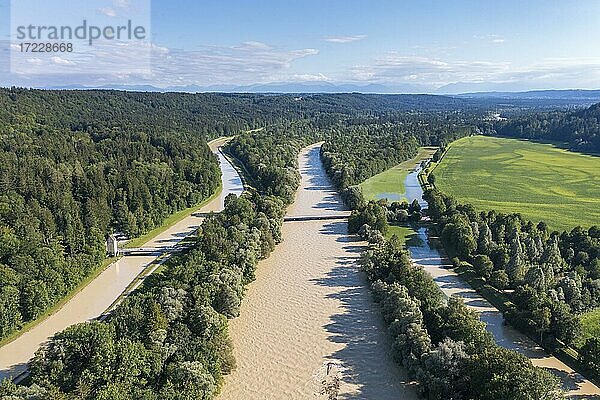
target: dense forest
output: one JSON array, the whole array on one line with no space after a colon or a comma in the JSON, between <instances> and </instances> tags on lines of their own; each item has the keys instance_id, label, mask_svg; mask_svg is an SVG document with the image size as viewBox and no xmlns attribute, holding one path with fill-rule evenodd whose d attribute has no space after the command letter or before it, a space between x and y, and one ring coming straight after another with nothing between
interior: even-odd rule
<instances>
[{"instance_id":1,"label":"dense forest","mask_svg":"<svg viewBox=\"0 0 600 400\"><path fill-rule=\"evenodd\" d=\"M445 146L458 138L478 132L476 125L479 117L475 114L458 112L450 113L424 112L388 115L366 118L349 118L324 130L325 143L321 146L321 159L328 175L341 194L346 204L354 210L365 205L357 185L369 178L415 156L419 146Z\"/></svg>"},{"instance_id":2,"label":"dense forest","mask_svg":"<svg viewBox=\"0 0 600 400\"><path fill-rule=\"evenodd\" d=\"M333 183L340 189L359 184L370 177L416 155L418 147L418 143L414 136L408 134L401 126L390 124L382 125L374 124L366 125L352 125L331 130L331 135L321 148L321 158L324 166Z\"/></svg>"},{"instance_id":3,"label":"dense forest","mask_svg":"<svg viewBox=\"0 0 600 400\"><path fill-rule=\"evenodd\" d=\"M194 243L185 253L171 258L162 272L146 281L143 287L125 300L105 322L86 323L75 325L56 335L46 348L39 350L30 365L32 385L22 388L5 381L0 388L0 396L13 395L24 397L34 394L43 398L119 399L212 399L218 391L223 378L235 365L227 332L227 319L238 315L245 284L254 279L254 270L258 261L267 257L281 237L280 231L285 209L291 200L286 189L289 184L293 194L298 184L297 157L301 144L283 130L242 134L232 140L230 150L250 172L252 181L263 182L265 186L238 197L231 195L227 198L224 211L209 217L204 221ZM281 181L266 179L277 175Z\"/></svg>"},{"instance_id":4,"label":"dense forest","mask_svg":"<svg viewBox=\"0 0 600 400\"><path fill-rule=\"evenodd\" d=\"M57 124L50 118L60 118L53 111L72 118L84 118L72 111L64 109L60 97L36 98L41 103L39 108L29 104L27 99L18 95L13 99L0 94L0 103L11 102L0 106L0 237L0 339L5 337L27 321L34 319L63 297L83 279L100 265L105 256L105 236L119 230L130 236L137 236L159 225L169 214L198 203L213 193L218 185L220 173L216 159L210 151L203 136L131 126L107 128L89 126L84 129ZM94 110L101 115L108 110L106 106Z\"/></svg>"},{"instance_id":5,"label":"dense forest","mask_svg":"<svg viewBox=\"0 0 600 400\"><path fill-rule=\"evenodd\" d=\"M298 186L297 155L302 146L324 139L321 157L331 178L355 210L350 220L351 230L371 239L375 246L365 258L365 266L394 337L394 352L430 398L511 396L514 389L535 397L555 398L555 382L520 356L496 347L473 315L454 299L445 305L430 278L407 263L397 243L386 243L382 235L389 221L402 222L408 218L421 219L418 204L364 202L355 184L413 156L420 145L445 145L458 137L479 132L479 121L489 111L477 102L440 96L339 94L335 95L289 95L146 93L106 91L48 91L0 88L0 339L47 310L100 265L105 256L105 234L120 230L134 237L160 224L171 213L198 203L215 191L219 181L218 165L205 142L212 137L237 134L226 150L246 171L253 188L239 198L228 197L223 213L207 217L189 250L170 259L160 273L150 278L105 321L75 325L58 334L30 363L31 385L18 387L9 382L0 383L0 397L14 395L18 398L149 399L214 398L224 377L234 366L226 319L238 315L245 284L253 280L257 261L266 257L280 240L282 217ZM597 306L600 274L597 228L557 234L513 216L479 215L437 193L438 216L449 245L456 245L459 256L486 273L499 289L523 287L514 291L512 320L568 342L578 327L572 314ZM501 369L513 384L502 382L491 388L486 373ZM486 224L489 231L489 250L477 248ZM584 143L598 143L588 128ZM539 304L542 312L534 311L530 304Z\"/></svg>"},{"instance_id":6,"label":"dense forest","mask_svg":"<svg viewBox=\"0 0 600 400\"><path fill-rule=\"evenodd\" d=\"M121 231L132 237L146 232L159 224L171 213L196 204L211 194L217 186L219 172L217 164L206 145L206 139L267 127L261 137L242 136L232 144L231 152L245 164L260 190L268 194L290 199L295 189L295 172L290 167L281 168L298 143L335 136L341 140L359 125L387 124L387 131L395 131L389 125L401 122L403 131L410 125L413 136L425 130L422 117L412 117L410 113L439 112L466 105L466 101L438 96L380 96L353 94L294 96L120 92L103 90L87 91L50 91L12 88L0 90L0 333L0 340L52 306L99 266L105 256L104 239L110 232ZM257 147L278 146L283 152L265 163L265 157L259 162L250 157ZM335 128L341 124L351 126L342 130ZM284 138L290 143L273 143ZM384 168L389 162L371 170Z\"/></svg>"},{"instance_id":7,"label":"dense forest","mask_svg":"<svg viewBox=\"0 0 600 400\"><path fill-rule=\"evenodd\" d=\"M306 121L295 121L278 126L267 127L259 132L240 134L227 146L226 151L242 163L244 167L251 177L253 185L262 193L280 197L291 203L300 181L300 177L297 168L297 160L299 149L320 139L322 135L317 129ZM278 149L272 152L268 149Z\"/></svg>"},{"instance_id":8,"label":"dense forest","mask_svg":"<svg viewBox=\"0 0 600 400\"><path fill-rule=\"evenodd\" d=\"M406 368L411 378L418 381L420 390L425 398L434 400L451 399L478 399L482 400L509 399L558 399L563 398L558 379L547 371L533 366L530 360L518 353L497 346L476 313L468 308L460 299L452 298L447 300L431 276L422 268L413 265L403 245L395 236L388 241L373 245L362 257L362 266L372 284L375 299L380 305L392 339L392 353L397 361Z\"/></svg>"},{"instance_id":9,"label":"dense forest","mask_svg":"<svg viewBox=\"0 0 600 400\"><path fill-rule=\"evenodd\" d=\"M538 336L543 340L555 337L570 346L577 337L581 328L577 314L600 307L600 228L591 226L588 230L578 227L569 232L550 232L543 222L536 224L525 220L518 214L504 215L493 211L477 213L473 206L460 204L453 198L435 190L430 190L424 195L429 204L428 214L438 223L442 240L449 255L469 263L475 273L510 301L510 308L505 311L507 319L520 329ZM591 338L583 347L598 346Z\"/></svg>"},{"instance_id":10,"label":"dense forest","mask_svg":"<svg viewBox=\"0 0 600 400\"><path fill-rule=\"evenodd\" d=\"M496 123L490 128L483 128L489 134L528 139L566 142L575 150L581 151L600 152L600 103L583 110L571 111L559 111L531 113L505 121Z\"/></svg>"},{"instance_id":11,"label":"dense forest","mask_svg":"<svg viewBox=\"0 0 600 400\"><path fill-rule=\"evenodd\" d=\"M125 131L139 129L157 131L174 131L201 134L211 138L296 120L308 119L316 121L319 126L328 126L338 122L342 118L367 118L378 117L391 119L413 112L457 112L463 109L478 115L485 115L485 106L464 100L443 96L421 95L382 95L348 94L269 95L253 94L128 92L109 90L74 91L70 90L41 90L13 88L9 89L0 88L0 120L5 121L20 115L31 116L37 123L73 131L97 132L119 130Z\"/></svg>"}]
</instances>

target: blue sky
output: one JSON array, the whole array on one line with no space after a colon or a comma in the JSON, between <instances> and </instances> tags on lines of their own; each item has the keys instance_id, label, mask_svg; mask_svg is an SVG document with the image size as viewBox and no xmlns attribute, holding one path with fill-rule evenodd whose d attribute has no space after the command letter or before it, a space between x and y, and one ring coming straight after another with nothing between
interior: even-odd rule
<instances>
[{"instance_id":1,"label":"blue sky","mask_svg":"<svg viewBox=\"0 0 600 400\"><path fill-rule=\"evenodd\" d=\"M350 0L268 0L202 1L152 0L151 22L152 70L143 74L94 70L76 60L68 62L58 57L48 61L47 70L55 63L62 66L59 74L0 73L0 83L42 86L74 84L87 85L149 84L161 87L189 85L225 87L272 83L317 83L374 85L398 92L444 92L480 90L519 90L553 88L600 88L600 0L524 1L457 0L453 1ZM97 17L104 21L131 14L132 4L139 0L86 0ZM61 0L54 13L44 12L45 18L58 20L69 9L73 15L74 0ZM4 42L8 39L10 21L9 0L0 0ZM105 51L106 63L117 65L122 59ZM130 50L131 58L140 57L136 51Z\"/></svg>"}]
</instances>

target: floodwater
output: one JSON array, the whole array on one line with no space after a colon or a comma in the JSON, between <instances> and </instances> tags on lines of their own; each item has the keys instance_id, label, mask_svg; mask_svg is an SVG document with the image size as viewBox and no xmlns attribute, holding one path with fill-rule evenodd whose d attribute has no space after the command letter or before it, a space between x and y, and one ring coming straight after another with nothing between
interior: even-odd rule
<instances>
[{"instance_id":1,"label":"floodwater","mask_svg":"<svg viewBox=\"0 0 600 400\"><path fill-rule=\"evenodd\" d=\"M486 329L493 334L497 344L505 348L516 351L530 358L533 364L548 369L562 380L564 388L570 397L577 398L600 395L599 388L556 358L547 354L543 349L525 335L505 324L502 313L494 307L459 277L451 268L450 262L441 256L438 250L430 246L426 228L421 228L416 232L419 240L411 241L419 244L408 246L411 258L415 264L420 265L432 276L438 285L447 296L458 296L462 298L466 305L479 313L480 319L486 323ZM407 194L409 186L413 197L408 199L411 201L416 198L421 202L423 193L417 179L418 169L406 177ZM421 205L426 207L427 203ZM414 186L415 181L418 186Z\"/></svg>"},{"instance_id":2,"label":"floodwater","mask_svg":"<svg viewBox=\"0 0 600 400\"><path fill-rule=\"evenodd\" d=\"M238 195L243 192L243 186L239 175L218 149L228 139L222 138L214 141L209 144L212 150L217 154L221 166L223 190L220 195L196 213L184 219L145 244L142 248L151 250L150 254L138 255L130 255L123 257L108 267L95 279L78 293L58 311L13 341L0 348L0 380L10 377L15 377L26 371L26 364L33 356L36 350L55 334L74 324L95 319L103 313L119 296L138 275L161 254L195 231L201 223L205 213L222 210L225 196L231 193Z\"/></svg>"},{"instance_id":3,"label":"floodwater","mask_svg":"<svg viewBox=\"0 0 600 400\"><path fill-rule=\"evenodd\" d=\"M339 399L417 399L415 386L408 383L405 372L394 363L391 357L391 344L378 310L371 297L366 279L357 267L357 259L365 245L347 234L347 221L318 221L285 222L283 226L283 242L279 244L269 258L259 263L255 281L248 286L239 317L232 320L229 329L234 345L237 369L227 377L219 399L226 400L329 399L327 391L337 392ZM287 216L331 216L344 214L342 203L325 174L319 158L319 145L313 145L303 150L298 158L302 180L294 202L287 212Z\"/></svg>"}]
</instances>

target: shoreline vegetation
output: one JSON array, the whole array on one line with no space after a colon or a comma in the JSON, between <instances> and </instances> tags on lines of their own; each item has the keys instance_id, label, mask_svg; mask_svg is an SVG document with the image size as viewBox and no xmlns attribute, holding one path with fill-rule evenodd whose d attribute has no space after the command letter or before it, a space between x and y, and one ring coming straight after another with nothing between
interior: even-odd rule
<instances>
[{"instance_id":1,"label":"shoreline vegetation","mask_svg":"<svg viewBox=\"0 0 600 400\"><path fill-rule=\"evenodd\" d=\"M36 319L26 322L22 327L3 338L0 342L0 347L10 343L29 331L41 323L49 317L58 311L91 282L96 278L107 268L113 263L118 261L118 257L108 257L96 269L83 280L64 297L58 302L48 309Z\"/></svg>"},{"instance_id":2,"label":"shoreline vegetation","mask_svg":"<svg viewBox=\"0 0 600 400\"><path fill-rule=\"evenodd\" d=\"M2 191L0 201L0 341L23 327L30 329L28 322L48 316L106 267L105 237L109 234L120 230L133 238L162 224L167 216L209 197L216 187L217 166L204 139L170 131L158 132L151 126L140 123L136 130L115 121L111 129L76 128L78 124L67 127L62 120L50 118L60 115L71 121L77 117L76 107L96 97L97 93L73 93L64 99L56 92L44 92L1 89L0 93L2 146L0 150L0 185ZM73 108L67 107L69 100L79 105ZM143 117L132 110L130 118ZM98 114L107 110L105 105L97 109ZM115 95L115 101L123 95Z\"/></svg>"},{"instance_id":3,"label":"shoreline vegetation","mask_svg":"<svg viewBox=\"0 0 600 400\"><path fill-rule=\"evenodd\" d=\"M380 212L376 210L377 208L377 203L371 203L371 206L367 205L366 209L363 202L363 210L373 216L370 220L367 218L363 218L363 221L369 221L370 228L377 229L375 225L379 224L379 227L383 227L383 229L379 229L389 238L391 236L389 232L385 232L389 230L384 221L390 220L389 210L386 218L375 216ZM371 232L365 232L364 229L360 232L365 238L369 239L372 243L379 244L385 242L385 239L376 235ZM405 236L410 236L410 232L407 231L406 228L396 227L392 229L398 230ZM435 182L435 179L429 179L425 174L421 179L431 185ZM575 369L581 370L581 365L577 363L576 364L570 363L572 365L576 367ZM482 290L481 285L473 285L477 289ZM498 304L500 301L493 301L493 304ZM459 271L464 275L466 271ZM490 297L490 293L487 293L486 297ZM504 307L499 309L505 309L506 305L504 304ZM434 222L439 222L435 219L434 217ZM473 283L472 278L469 282ZM380 201L379 204L384 205ZM370 207L371 211L368 211Z\"/></svg>"},{"instance_id":4,"label":"shoreline vegetation","mask_svg":"<svg viewBox=\"0 0 600 400\"><path fill-rule=\"evenodd\" d=\"M47 394L51 391L68 393L85 387L92 398L112 398L116 395L137 398L180 398L185 395L197 398L212 398L218 391L223 378L235 365L227 332L227 319L238 315L244 285L254 279L254 269L258 260L266 258L281 238L280 231L285 207L298 184L297 175L288 173L290 167L296 168L296 154L300 147L283 150L288 138L282 135L274 142L271 135L259 132L240 136L233 139L230 148L235 157L243 161L257 182L264 184L257 192L227 197L223 212L206 218L194 244L183 253L175 255L167 261L159 279L156 274L117 307L112 315L103 322L94 322L75 325L56 335L46 348L38 352L30 365L31 388ZM124 367L124 351L134 351L137 368ZM92 354L81 354L73 347L76 343L92 345ZM87 378L97 375L94 368L109 368L110 373L100 380ZM153 360L173 345L170 355L158 366ZM251 160L268 160L272 161L267 173ZM88 367L81 368L68 362L75 357ZM277 179L265 179L266 173L279 175ZM4 390L20 390L6 382ZM111 348L118 349L117 353L107 352ZM272 148L282 148L280 152L272 152ZM255 140L252 135L265 135ZM95 363L98 358L103 359L102 364Z\"/></svg>"},{"instance_id":5,"label":"shoreline vegetation","mask_svg":"<svg viewBox=\"0 0 600 400\"><path fill-rule=\"evenodd\" d=\"M595 303L588 304L581 298L554 296L554 292L564 293L563 288L566 281L575 277L570 271L574 270L573 260L562 258L563 249L568 249L569 242L589 233L579 228L574 229L570 234L537 230L542 226L535 227L517 214L508 215L489 213L500 222L484 222L484 232L491 227L495 230L511 219L516 222L516 228L505 234L506 258L498 259L493 249L503 245L494 241L498 234L492 230L488 245L482 245L483 233L473 239L474 247L467 251L469 231L458 229L459 219L444 218L439 209L449 206L440 197L450 199L436 190L430 190L425 194L430 206L432 219L436 224L444 249L452 260L456 272L486 299L503 313L507 322L536 342L549 352L596 384L600 384L600 375L594 363L595 351L586 350L595 344L598 338L590 333L580 351L571 346L583 336L582 326L578 316L582 310L594 311L599 306ZM536 258L531 258L531 248L525 243L538 231L547 237L545 244L535 239L542 246ZM545 280L542 286L535 285L533 280L534 272L543 271L546 267ZM589 291L586 286L594 283L593 279L578 279L579 293ZM456 216L473 206L457 204ZM537 317L538 309L547 312L546 321ZM468 210L469 219L477 216ZM485 219L486 212L481 212L481 216ZM587 270L579 267L578 272Z\"/></svg>"},{"instance_id":6,"label":"shoreline vegetation","mask_svg":"<svg viewBox=\"0 0 600 400\"><path fill-rule=\"evenodd\" d=\"M562 398L556 379L517 353L498 348L475 315L460 300L441 301L443 294L424 269L411 263L396 232L409 241L416 240L405 227L418 223L436 224L443 247L463 276L506 308L507 321L543 342L559 343L565 352L591 370L600 369L600 340L590 329L582 336L579 315L589 316L584 328L592 326L600 300L599 227L557 232L543 222L536 225L520 215L478 210L435 189L447 179L429 168L418 179L427 189L428 210L425 216L419 202L368 201L358 184L415 156L421 147L437 146L433 161L452 161L453 142L467 136L500 135L517 126L514 135L523 139L562 140L588 152L598 147L598 105L582 111L524 115L509 121L489 119L490 108L464 100L431 96L343 95L278 96L201 94L44 91L0 88L0 134L7 139L0 150L3 173L0 178L0 221L1 334L5 334L20 321L33 318L91 270L101 251L104 233L120 230L133 237L156 227L169 215L209 196L218 184L215 166L204 137L210 132L225 136L236 135L224 150L255 189L238 196L227 196L223 212L208 216L186 250L170 258L104 320L74 325L57 334L31 361L29 386L17 386L7 380L0 383L0 396L60 398L76 395L85 399L142 398L147 400L212 399L218 394L225 376L235 368L227 321L238 315L246 284L254 280L255 267L280 243L283 216L300 183L297 154L307 144L324 141L320 155L324 168L351 211L348 230L371 243L362 263L390 330L395 358L420 384L421 393L432 399L453 397L500 398ZM542 192L544 182L553 181L536 164L553 167L554 157L545 157L530 149L518 157L530 163L518 166L499 151L490 153L483 164L503 166L478 175L486 186L490 176L507 175L501 190L516 196L520 183L513 177L533 171L530 187ZM558 180L548 193L576 202L581 192L593 207L600 196L577 183L594 174L583 167L569 177L567 166L560 164L550 171L570 185L566 190ZM577 345L578 354L563 345ZM42 140L46 146L29 146Z\"/></svg>"},{"instance_id":7,"label":"shoreline vegetation","mask_svg":"<svg viewBox=\"0 0 600 400\"><path fill-rule=\"evenodd\" d=\"M518 222L512 233L514 238L516 228L519 244L508 248L506 267L507 283L495 281L488 270L481 269L480 258L486 257L490 266L499 274L503 267L498 265L499 261L490 254L491 260L485 256L465 253L465 248L458 249L469 234L462 233L451 243L448 236L443 240L445 249L457 257L453 263L458 274L505 315L508 322L575 370L580 372L598 386L600 382L600 370L595 355L600 347L600 340L597 329L582 321L598 312L599 303L573 304L574 299L564 298L562 286L566 279L564 271L577 271L577 275L572 275L581 287L583 280L583 292L597 299L597 294L590 293L588 288L600 275L593 272L599 256L590 243L583 245L582 241L588 234L593 244L598 227L592 226L588 232L577 227L570 232L552 232L543 221L536 227L547 237L554 238L556 250L553 261L546 255L545 268L552 266L550 273L546 272L546 280L543 286L532 286L531 275L534 268L539 268L536 263L545 263L542 257L543 245L538 256L531 256L529 247L518 235L521 229L530 230L532 225L518 214L508 214ZM429 199L434 205L434 220L441 223L439 233L443 239L446 220L440 220L440 212L449 206L436 198L437 186L443 191L447 184L442 185L444 175L437 172L446 159L442 158L441 162L428 171L436 174L436 188L428 188ZM551 298L557 287L560 292L558 303L543 306L548 288ZM504 140L515 146L519 139L469 138L461 142ZM534 315L539 308L547 310L550 319L547 324ZM506 291L512 278L520 281L517 292ZM571 160L578 154L560 148L561 153ZM527 146L550 146L558 150L553 144L540 144L528 141ZM477 253L481 248L481 237L475 237ZM585 256L585 260L576 259L568 254L578 251L577 257ZM468 210L471 205L461 205L456 202L458 209ZM476 209L491 210L491 206L476 205ZM475 214L470 210L465 214L472 221ZM528 289L534 297L521 298ZM565 168L577 168L570 162L565 162ZM512 277L510 271L518 272L519 276ZM446 200L452 198L444 194ZM521 246L524 252L518 253ZM545 330L552 333L544 335ZM578 218L577 225L582 222ZM497 237L494 232L491 237ZM498 245L490 241L493 246ZM553 314L560 312L560 316Z\"/></svg>"},{"instance_id":8,"label":"shoreline vegetation","mask_svg":"<svg viewBox=\"0 0 600 400\"><path fill-rule=\"evenodd\" d=\"M106 269L121 257L107 257L100 265L65 296L59 301L48 309L36 319L26 322L22 327L0 340L0 347L1 347L15 340L41 323L49 317L58 311ZM125 248L135 248L140 247L155 238L166 230L200 209L220 195L222 189L222 184L219 184L214 193L209 197L203 200L197 205L178 211L170 215L164 219L161 225L138 237L130 240L125 244ZM209 145L213 142L224 139L224 137L209 142ZM120 295L116 302L128 291L129 287L124 293ZM145 275L143 270L139 275Z\"/></svg>"}]
</instances>

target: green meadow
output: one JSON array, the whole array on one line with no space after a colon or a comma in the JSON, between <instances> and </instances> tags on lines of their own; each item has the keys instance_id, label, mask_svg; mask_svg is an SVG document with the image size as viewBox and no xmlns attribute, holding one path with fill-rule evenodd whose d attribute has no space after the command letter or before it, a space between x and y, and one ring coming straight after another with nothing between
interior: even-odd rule
<instances>
[{"instance_id":1,"label":"green meadow","mask_svg":"<svg viewBox=\"0 0 600 400\"><path fill-rule=\"evenodd\" d=\"M495 210L506 213L519 213L535 222L543 220L553 229L568 230L579 225L586 227L600 224L600 157L572 152L551 145L513 139L474 136L461 139L452 144L441 162L434 170L437 188L456 197L460 202L473 204L478 210Z\"/></svg>"},{"instance_id":2,"label":"green meadow","mask_svg":"<svg viewBox=\"0 0 600 400\"><path fill-rule=\"evenodd\" d=\"M386 234L386 239L390 239L394 235L398 237L399 240L407 246L418 246L422 245L422 242L414 228L410 226L400 225L390 225Z\"/></svg>"},{"instance_id":3,"label":"green meadow","mask_svg":"<svg viewBox=\"0 0 600 400\"><path fill-rule=\"evenodd\" d=\"M582 327L582 334L576 339L575 343L576 347L580 347L584 345L586 340L589 338L600 338L600 308L592 311L582 314L580 318Z\"/></svg>"},{"instance_id":4,"label":"green meadow","mask_svg":"<svg viewBox=\"0 0 600 400\"><path fill-rule=\"evenodd\" d=\"M419 162L432 156L436 149L435 147L424 147L419 149L417 156L381 173L370 178L359 185L362 190L363 194L367 200L378 200L386 197L390 201L401 201L405 199L405 192L404 183L407 176L418 164Z\"/></svg>"}]
</instances>

